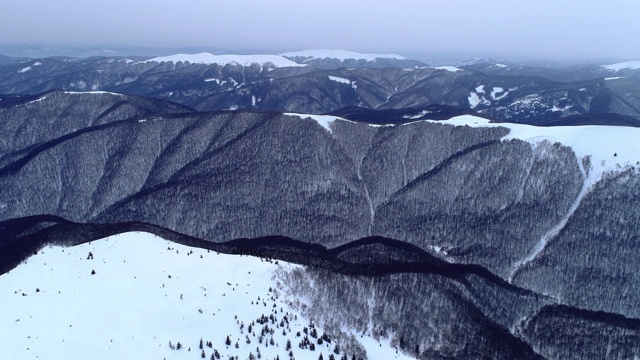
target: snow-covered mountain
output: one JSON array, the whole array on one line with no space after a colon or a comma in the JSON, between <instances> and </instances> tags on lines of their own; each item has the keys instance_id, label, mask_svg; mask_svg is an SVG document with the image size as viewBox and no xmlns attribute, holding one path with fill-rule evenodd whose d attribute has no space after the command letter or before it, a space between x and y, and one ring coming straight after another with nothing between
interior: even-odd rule
<instances>
[{"instance_id":1,"label":"snow-covered mountain","mask_svg":"<svg viewBox=\"0 0 640 360\"><path fill-rule=\"evenodd\" d=\"M361 53L351 51L343 50L319 49L314 50L307 50L292 52L288 52L280 54L282 56L292 58L317 59L323 59L327 58L332 59L337 59L342 61L351 59L356 60L375 61L378 59L384 59L407 60L407 58L397 54L383 54Z\"/></svg>"},{"instance_id":2,"label":"snow-covered mountain","mask_svg":"<svg viewBox=\"0 0 640 360\"><path fill-rule=\"evenodd\" d=\"M180 103L198 110L214 111L229 110L272 110L302 113L324 114L346 108L391 109L424 108L434 105L450 107L487 116L495 120L531 124L604 124L638 126L640 117L640 70L622 69L616 73L598 65L573 67L565 69L534 67L501 63L468 65L463 67L448 66L428 67L423 64L406 64L412 61L398 55L362 54L345 51L318 50L287 53L293 58L273 55L213 55L208 53L175 55L140 61L129 58L112 57L81 59L71 62L53 59L34 59L0 66L0 95L0 99L37 94L56 89L71 91L107 91L147 96Z\"/></svg>"},{"instance_id":3,"label":"snow-covered mountain","mask_svg":"<svg viewBox=\"0 0 640 360\"><path fill-rule=\"evenodd\" d=\"M305 66L304 64L300 64L277 55L214 55L206 52L197 54L178 54L160 57L154 57L144 62L167 62L176 63L181 62L185 63L210 65L214 64L224 66L229 64L234 65L249 66L253 65L266 66L270 69L276 67L294 67Z\"/></svg>"},{"instance_id":4,"label":"snow-covered mountain","mask_svg":"<svg viewBox=\"0 0 640 360\"><path fill-rule=\"evenodd\" d=\"M398 351L387 342L374 340L370 335L353 337L350 331L327 334L321 326L305 316L303 310L304 299L295 299L283 282L283 277L301 266L251 256L227 255L173 243L147 233L123 233L74 247L47 246L14 270L0 277L0 296L3 300L3 310L0 316L0 337L8 342L2 356L12 359L40 358L143 359L208 359L217 352L223 360L235 355L244 360L252 355L267 359L289 359L290 350L297 359L317 360L321 353L328 359L331 354L338 359L352 349L350 355L372 359L412 359ZM313 342L315 349L298 345L306 337ZM329 341L318 341L325 333Z\"/></svg>"},{"instance_id":5,"label":"snow-covered mountain","mask_svg":"<svg viewBox=\"0 0 640 360\"><path fill-rule=\"evenodd\" d=\"M292 52L287 52L279 55L301 64L308 64L321 69L354 68L372 69L387 68L404 68L425 67L424 63L414 60L409 59L397 54L383 54L361 53L344 50L319 49L315 50L307 50Z\"/></svg>"},{"instance_id":6,"label":"snow-covered mountain","mask_svg":"<svg viewBox=\"0 0 640 360\"><path fill-rule=\"evenodd\" d=\"M38 349L34 336L72 343L75 331L96 331L96 348L118 357L121 343L132 340L155 356L200 357L199 338L218 344L230 334L240 338L241 357L258 348L262 357L283 356L250 337L250 347L243 347L239 326L260 315L249 309L297 315L303 330L291 341L294 354L312 353L302 334L312 321L348 354L394 355L397 346L400 355L422 358L465 358L526 359L583 357L603 359L602 352L625 354L621 358L640 356L640 331L638 233L640 229L640 149L636 146L639 128L607 126L537 127L527 125L494 123L478 116L462 115L444 107L392 110L380 114L354 109L336 117L263 111L201 112L165 101L97 90L88 92L53 91L35 96L18 96L0 103L3 142L0 147L0 273L0 290L12 309L1 316L3 331L20 335L12 354ZM109 251L112 241L97 241L71 249L48 248L48 244L75 245L130 231L144 231L181 244L203 249L188 249L164 242L143 244L139 250L130 237L116 242L120 250ZM318 74L336 86L353 89L354 78L347 71ZM495 83L479 89L475 79L464 86L487 98L502 96ZM75 300L82 306L73 313L35 309L41 303L72 308ZM126 301L141 298L138 287L161 316ZM216 252L257 256L274 262L232 260ZM186 352L173 353L167 342L187 344ZM64 258L70 267L63 271L49 254ZM116 297L112 279L128 292ZM217 323L235 325L237 330L213 329ZM55 334L33 324L49 321ZM109 319L114 327L93 328ZM100 307L90 307L93 290ZM456 76L441 69L435 77ZM63 273L67 282L48 277ZM274 343L282 344L284 338L274 333ZM283 333L279 321L268 325ZM242 291L234 300L222 299Z\"/></svg>"}]
</instances>

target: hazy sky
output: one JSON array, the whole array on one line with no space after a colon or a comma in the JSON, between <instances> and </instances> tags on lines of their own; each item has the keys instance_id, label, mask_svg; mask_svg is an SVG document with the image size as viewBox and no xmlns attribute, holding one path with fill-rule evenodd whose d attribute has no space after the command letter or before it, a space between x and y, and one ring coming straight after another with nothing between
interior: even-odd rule
<instances>
[{"instance_id":1,"label":"hazy sky","mask_svg":"<svg viewBox=\"0 0 640 360\"><path fill-rule=\"evenodd\" d=\"M0 44L179 47L198 47L236 51L276 52L320 48L345 49L363 52L396 53L408 56L483 56L548 60L587 59L640 59L640 0L398 0L374 1L324 0L320 1L246 0L55 0L0 0Z\"/></svg>"}]
</instances>

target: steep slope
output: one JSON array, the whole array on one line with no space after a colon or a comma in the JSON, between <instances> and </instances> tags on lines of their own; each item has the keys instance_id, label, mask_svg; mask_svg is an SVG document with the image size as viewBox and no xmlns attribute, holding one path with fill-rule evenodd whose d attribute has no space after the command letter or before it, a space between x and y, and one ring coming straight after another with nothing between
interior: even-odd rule
<instances>
[{"instance_id":1,"label":"steep slope","mask_svg":"<svg viewBox=\"0 0 640 360\"><path fill-rule=\"evenodd\" d=\"M612 336L598 340L588 353L599 354L606 341L624 343L629 325L610 320L618 316L640 319L637 251L640 221L637 217L640 154L638 129L596 126L550 127L491 123L487 119L466 115L442 121L422 120L424 108L395 124L371 124L324 116L241 111L199 114L174 103L103 92L75 93L55 91L1 106L5 137L0 174L0 264L6 272L47 241L75 244L127 230L151 231L169 239L224 252L260 255L306 264L306 271L283 274L290 295L310 301L294 308L337 332L345 325L352 329L341 335L346 339L365 333L398 346L410 356L536 358L536 352L554 359L571 350L573 345L544 338L537 324L557 324L556 315L547 313L544 306L557 306L580 326L573 335L586 333L597 319L588 314L602 310L613 317L602 326L611 327ZM351 315L361 310L372 315L371 323L362 323ZM425 315L399 318L397 313ZM324 285L319 279L333 279Z\"/></svg>"},{"instance_id":2,"label":"steep slope","mask_svg":"<svg viewBox=\"0 0 640 360\"><path fill-rule=\"evenodd\" d=\"M25 97L16 99L6 104L0 103L0 116L3 120L3 124L0 134L4 140L0 145L0 164L4 167L14 163L20 159L26 160L44 149L64 140L69 136L76 136L90 128L95 127L99 128L107 127L111 124L133 119L138 120L158 114L165 114L189 112L194 111L183 105L157 100L106 92L75 92L53 91L31 97Z\"/></svg>"}]
</instances>

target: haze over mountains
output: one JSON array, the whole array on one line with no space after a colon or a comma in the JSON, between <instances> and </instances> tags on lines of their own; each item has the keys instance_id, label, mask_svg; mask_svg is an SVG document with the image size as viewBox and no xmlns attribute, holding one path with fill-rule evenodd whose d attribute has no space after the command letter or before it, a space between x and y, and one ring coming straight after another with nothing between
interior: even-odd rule
<instances>
[{"instance_id":1,"label":"haze over mountains","mask_svg":"<svg viewBox=\"0 0 640 360\"><path fill-rule=\"evenodd\" d=\"M76 245L126 232L126 242L153 246L130 232L145 231L186 246L178 248L184 264L207 263L214 252L251 255L283 262L282 269L268 273L281 297L266 292L265 276L249 277L250 268L229 266L246 292L240 299L283 320L282 312L301 316L295 326L273 320L279 346L261 341L238 326L258 319L222 319L226 329L206 332L217 302L204 297L207 273L190 275L186 306L177 289L160 264L143 282L156 286L147 300L152 306L178 306L186 312L182 320L203 331L183 335L161 331L153 334L154 355L199 358L198 338L212 339L225 355L249 356L256 348L267 357L291 357L284 343L291 339L295 358L318 358L321 342L309 335L319 352L312 352L298 328L314 323L344 350L326 355L376 359L391 356L420 358L565 359L601 358L628 359L640 356L640 261L640 145L639 67L632 63L553 68L491 63L432 67L400 56L328 51L304 51L277 55L230 56L201 53L142 59L103 57L83 59L3 59L0 68L0 132L0 259L2 296L13 296L10 306L20 312L20 322L4 316L2 328L31 337L37 327L20 305L53 295L62 285L54 280L46 289L39 278L22 275L23 261L39 263L39 257L58 250L45 245ZM137 275L145 270L144 250L128 258L126 248L111 251L102 240L73 254L80 281L118 289L101 274L119 272L116 263L130 264ZM86 249L93 249L112 264L87 275ZM171 349L167 342L188 337L192 353ZM162 259L173 256L172 244L162 243ZM102 335L95 340L107 353L112 345ZM243 343L242 348L223 343L228 334ZM14 348L11 352L26 357L30 350ZM205 309L207 327L197 308ZM52 274L61 265L49 264Z\"/></svg>"}]
</instances>

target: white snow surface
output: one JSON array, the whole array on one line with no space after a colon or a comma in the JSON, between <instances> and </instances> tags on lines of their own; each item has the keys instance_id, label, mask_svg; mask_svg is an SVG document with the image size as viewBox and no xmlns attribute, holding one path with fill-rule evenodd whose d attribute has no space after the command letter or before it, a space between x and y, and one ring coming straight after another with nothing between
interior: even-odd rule
<instances>
[{"instance_id":1,"label":"white snow surface","mask_svg":"<svg viewBox=\"0 0 640 360\"><path fill-rule=\"evenodd\" d=\"M333 81L346 84L351 84L351 81L345 78L329 75L328 78Z\"/></svg>"},{"instance_id":2,"label":"white snow surface","mask_svg":"<svg viewBox=\"0 0 640 360\"><path fill-rule=\"evenodd\" d=\"M451 72L464 71L464 70L454 66L437 66L439 67L434 67L435 69L442 70L450 71Z\"/></svg>"},{"instance_id":3,"label":"white snow surface","mask_svg":"<svg viewBox=\"0 0 640 360\"><path fill-rule=\"evenodd\" d=\"M640 165L640 128L612 126L578 126L540 127L520 124L502 123L491 123L486 119L470 115L463 115L443 121L433 121L440 123L458 126L485 127L503 127L510 128L510 133L502 140L519 139L524 140L536 145L546 140L552 143L558 142L564 145L571 147L579 159L589 156L591 161L591 169L584 169L588 172L587 185L591 186L601 178L604 173L621 170L627 167Z\"/></svg>"},{"instance_id":4,"label":"white snow surface","mask_svg":"<svg viewBox=\"0 0 640 360\"><path fill-rule=\"evenodd\" d=\"M308 114L288 113L284 113L284 115L295 116L303 119L310 118L316 121L320 125L325 128L328 132L332 133L331 125L334 121L338 120L349 121L339 117L328 115L318 115Z\"/></svg>"},{"instance_id":5,"label":"white snow surface","mask_svg":"<svg viewBox=\"0 0 640 360\"><path fill-rule=\"evenodd\" d=\"M470 94L467 99L472 109L476 107L481 104L489 105L491 104L489 100L485 99L483 95L480 94L484 94L484 86L480 86L475 89L478 90L482 90L477 93L475 92L470 92Z\"/></svg>"},{"instance_id":6,"label":"white snow surface","mask_svg":"<svg viewBox=\"0 0 640 360\"><path fill-rule=\"evenodd\" d=\"M31 66L38 66L42 65L42 63L38 61L37 61Z\"/></svg>"},{"instance_id":7,"label":"white snow surface","mask_svg":"<svg viewBox=\"0 0 640 360\"><path fill-rule=\"evenodd\" d=\"M419 119L427 115L428 114L432 113L432 111L426 110L422 110L422 111L414 115L403 115L403 118L412 120Z\"/></svg>"},{"instance_id":8,"label":"white snow surface","mask_svg":"<svg viewBox=\"0 0 640 360\"><path fill-rule=\"evenodd\" d=\"M572 108L572 105L570 104L568 104L563 107L558 107L558 105L554 105L550 110L554 112L563 112Z\"/></svg>"},{"instance_id":9,"label":"white snow surface","mask_svg":"<svg viewBox=\"0 0 640 360\"><path fill-rule=\"evenodd\" d=\"M602 65L602 68L612 71L619 71L625 69L632 69L630 70L640 69L640 61L626 61L628 62L624 62L606 65Z\"/></svg>"},{"instance_id":10,"label":"white snow surface","mask_svg":"<svg viewBox=\"0 0 640 360\"><path fill-rule=\"evenodd\" d=\"M321 351L326 359L334 345L318 345L314 351L300 349L295 334L311 322L288 305L292 301L279 288L276 272L295 269L297 265L246 256L226 255L176 244L147 233L130 232L77 246L64 248L56 246L45 247L16 268L0 277L0 293L3 309L0 315L0 337L5 341L2 358L10 359L200 359L199 340L212 341L213 348L203 346L207 360L216 348L225 360L230 354L245 359L259 347L263 359L289 359L285 341L290 338L295 359L316 360ZM371 359L392 359L388 355L396 352L390 345L366 337L361 339ZM275 330L261 345L258 340L262 326L257 321L249 335L248 324L264 315L268 317L274 314L278 321L267 324ZM277 324L287 312L289 322L286 336ZM179 342L184 346L183 350L172 350L169 346L170 340L174 346ZM232 346L225 346L228 334L232 342ZM273 337L275 345L264 346ZM316 324L316 328L321 335L323 329ZM90 251L94 259L87 259Z\"/></svg>"},{"instance_id":11,"label":"white snow surface","mask_svg":"<svg viewBox=\"0 0 640 360\"><path fill-rule=\"evenodd\" d=\"M22 68L21 70L18 70L18 73L23 73L27 72L31 70L31 66L27 66L29 67Z\"/></svg>"},{"instance_id":12,"label":"white snow surface","mask_svg":"<svg viewBox=\"0 0 640 360\"><path fill-rule=\"evenodd\" d=\"M281 56L288 57L303 57L313 59L323 59L327 58L332 59L337 59L343 61L349 59L363 60L370 61L374 61L379 58L388 59L406 60L406 58L397 54L384 54L362 53L344 50L320 49L314 50L306 50L294 52L288 52L280 54Z\"/></svg>"},{"instance_id":13,"label":"white snow surface","mask_svg":"<svg viewBox=\"0 0 640 360\"><path fill-rule=\"evenodd\" d=\"M71 91L66 91L63 93L69 94L73 94L77 95L82 94L95 94L93 95L107 94L119 96L125 96L122 94L113 92L103 91L87 91L83 92Z\"/></svg>"},{"instance_id":14,"label":"white snow surface","mask_svg":"<svg viewBox=\"0 0 640 360\"><path fill-rule=\"evenodd\" d=\"M607 77L609 78L605 78L605 80L614 80L623 79L626 77Z\"/></svg>"},{"instance_id":15,"label":"white snow surface","mask_svg":"<svg viewBox=\"0 0 640 360\"><path fill-rule=\"evenodd\" d=\"M507 95L508 95L509 91L507 91L505 92L504 88L500 87L493 87L491 93L491 98L494 100L499 100L503 98ZM502 95L497 95L500 94Z\"/></svg>"},{"instance_id":16,"label":"white snow surface","mask_svg":"<svg viewBox=\"0 0 640 360\"><path fill-rule=\"evenodd\" d=\"M205 53L193 54L178 54L161 57L156 57L143 62L171 62L175 63L180 62L188 62L192 64L217 64L223 66L230 64L234 65L249 66L253 64L257 64L262 66L270 63L277 67L293 67L306 66L292 61L277 55L212 55L214 54L203 52Z\"/></svg>"},{"instance_id":17,"label":"white snow surface","mask_svg":"<svg viewBox=\"0 0 640 360\"><path fill-rule=\"evenodd\" d=\"M46 96L47 95L43 96L37 99L27 102L26 104L30 104L39 102L44 100L48 97Z\"/></svg>"}]
</instances>

